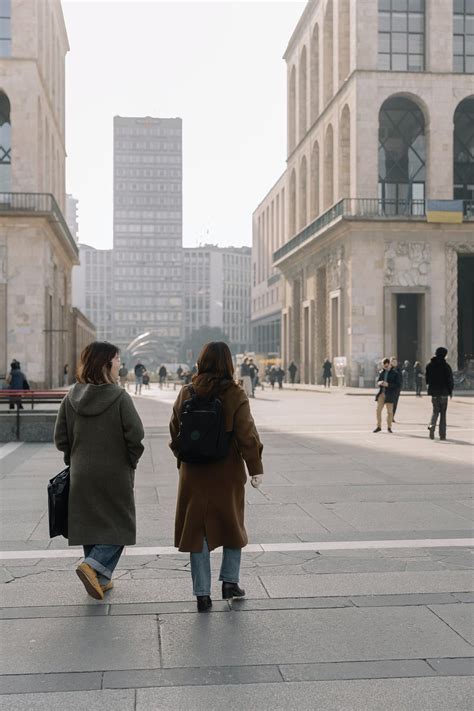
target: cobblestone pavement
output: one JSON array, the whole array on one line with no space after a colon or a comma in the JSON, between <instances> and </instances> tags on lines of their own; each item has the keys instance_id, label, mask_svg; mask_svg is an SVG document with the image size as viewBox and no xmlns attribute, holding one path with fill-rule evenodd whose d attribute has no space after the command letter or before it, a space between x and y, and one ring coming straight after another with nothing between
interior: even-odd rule
<instances>
[{"instance_id":1,"label":"cobblestone pavement","mask_svg":"<svg viewBox=\"0 0 474 711\"><path fill-rule=\"evenodd\" d=\"M245 600L228 603L219 599L218 583L214 581L212 613L199 615L192 600L188 557L171 548L178 471L167 446L167 423L176 391L153 387L134 400L147 428L146 451L137 473L138 546L127 550L117 570L115 587L101 603L88 598L74 573L80 554L62 539L48 540L45 482L61 468L61 457L50 444L0 445L1 528L0 532L1 704L4 709L154 709L272 709L457 711L472 708L473 604L472 500L473 398L455 396L448 406L448 441L429 441L426 428L430 407L429 397L402 396L393 432L373 434L375 406L371 396L354 396L348 391L313 392L260 389L251 407L264 441L264 484L259 492L248 487L246 517L250 543L243 555L242 584L248 593ZM220 552L213 554L214 570L220 562Z\"/></svg>"}]
</instances>

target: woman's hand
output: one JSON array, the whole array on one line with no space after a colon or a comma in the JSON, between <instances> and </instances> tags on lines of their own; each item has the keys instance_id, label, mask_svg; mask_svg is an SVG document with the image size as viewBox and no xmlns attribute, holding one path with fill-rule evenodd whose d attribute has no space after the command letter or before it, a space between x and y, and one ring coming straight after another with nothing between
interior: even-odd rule
<instances>
[{"instance_id":1,"label":"woman's hand","mask_svg":"<svg viewBox=\"0 0 474 711\"><path fill-rule=\"evenodd\" d=\"M260 475L255 475L251 477L251 485L255 488L259 488L263 480L263 474L258 474Z\"/></svg>"}]
</instances>

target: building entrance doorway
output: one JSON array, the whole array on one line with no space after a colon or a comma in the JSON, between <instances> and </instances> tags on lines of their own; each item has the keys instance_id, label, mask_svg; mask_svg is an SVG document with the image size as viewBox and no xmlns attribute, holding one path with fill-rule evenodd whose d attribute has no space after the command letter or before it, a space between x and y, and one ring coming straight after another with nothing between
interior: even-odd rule
<instances>
[{"instance_id":1,"label":"building entrance doorway","mask_svg":"<svg viewBox=\"0 0 474 711\"><path fill-rule=\"evenodd\" d=\"M464 255L460 254L458 257L458 352L457 356L459 370L469 366L469 361L474 361L474 255Z\"/></svg>"},{"instance_id":2,"label":"building entrance doorway","mask_svg":"<svg viewBox=\"0 0 474 711\"><path fill-rule=\"evenodd\" d=\"M423 307L424 295L417 293L404 293L396 295L397 331L397 356L400 364L407 360L412 364L417 360L422 360L422 345L421 330L423 315Z\"/></svg>"}]
</instances>

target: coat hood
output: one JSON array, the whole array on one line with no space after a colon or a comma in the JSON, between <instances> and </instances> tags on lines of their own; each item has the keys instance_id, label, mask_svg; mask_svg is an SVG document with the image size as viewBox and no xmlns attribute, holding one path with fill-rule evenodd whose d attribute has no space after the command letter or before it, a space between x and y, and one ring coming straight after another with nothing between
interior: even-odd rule
<instances>
[{"instance_id":1,"label":"coat hood","mask_svg":"<svg viewBox=\"0 0 474 711\"><path fill-rule=\"evenodd\" d=\"M112 384L97 385L76 383L69 392L67 397L74 411L79 415L88 417L100 415L106 410L119 398L123 395L124 391L120 386Z\"/></svg>"}]
</instances>

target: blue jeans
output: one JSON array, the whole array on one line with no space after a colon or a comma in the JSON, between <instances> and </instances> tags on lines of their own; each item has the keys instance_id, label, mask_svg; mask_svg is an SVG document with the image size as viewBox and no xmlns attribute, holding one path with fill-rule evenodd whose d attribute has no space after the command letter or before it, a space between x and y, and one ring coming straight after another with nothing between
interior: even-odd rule
<instances>
[{"instance_id":1,"label":"blue jeans","mask_svg":"<svg viewBox=\"0 0 474 711\"><path fill-rule=\"evenodd\" d=\"M190 555L192 582L193 580L193 596L199 596L210 595L211 583L211 577L210 554L206 538L204 538L202 551L199 553L191 553ZM232 583L238 583L239 579L241 556L241 549L236 549L223 547L223 558L220 571L219 580Z\"/></svg>"},{"instance_id":2,"label":"blue jeans","mask_svg":"<svg viewBox=\"0 0 474 711\"><path fill-rule=\"evenodd\" d=\"M98 574L98 580L101 585L105 585L111 580L113 572L122 554L124 546L113 545L109 544L98 544L94 545L83 545L85 558L84 562L94 569Z\"/></svg>"}]
</instances>

